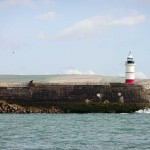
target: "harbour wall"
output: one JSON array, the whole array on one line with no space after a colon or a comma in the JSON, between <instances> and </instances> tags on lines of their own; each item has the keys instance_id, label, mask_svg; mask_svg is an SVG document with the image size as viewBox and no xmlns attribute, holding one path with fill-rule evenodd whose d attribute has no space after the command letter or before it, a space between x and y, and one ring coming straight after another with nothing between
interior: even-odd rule
<instances>
[{"instance_id":1,"label":"harbour wall","mask_svg":"<svg viewBox=\"0 0 150 150\"><path fill-rule=\"evenodd\" d=\"M87 85L81 84L80 85L76 84L35 84L27 86L21 87L22 86L16 87L0 87L0 99L3 100L8 100L14 102L24 102L31 103L29 102L40 103L48 103L67 102L71 102L69 103L78 102L90 102L119 103L143 103L147 102L146 103L150 101L150 89L146 88L145 89L142 85L138 85L134 84L132 85L121 83L112 83L108 84L103 84L99 85L93 84L85 84Z\"/></svg>"}]
</instances>

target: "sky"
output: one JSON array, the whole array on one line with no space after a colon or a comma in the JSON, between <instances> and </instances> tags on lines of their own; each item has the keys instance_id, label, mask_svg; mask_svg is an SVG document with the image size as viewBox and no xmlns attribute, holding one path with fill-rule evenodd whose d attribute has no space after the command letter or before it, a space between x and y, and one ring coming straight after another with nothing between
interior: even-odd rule
<instances>
[{"instance_id":1,"label":"sky","mask_svg":"<svg viewBox=\"0 0 150 150\"><path fill-rule=\"evenodd\" d=\"M150 78L150 71L149 67L150 61L150 0L0 0L0 57L1 55L0 64L0 74L36 75L61 74L81 74L117 76L125 76L125 61L130 50L136 63L135 70L136 68L136 76L142 78Z\"/></svg>"}]
</instances>

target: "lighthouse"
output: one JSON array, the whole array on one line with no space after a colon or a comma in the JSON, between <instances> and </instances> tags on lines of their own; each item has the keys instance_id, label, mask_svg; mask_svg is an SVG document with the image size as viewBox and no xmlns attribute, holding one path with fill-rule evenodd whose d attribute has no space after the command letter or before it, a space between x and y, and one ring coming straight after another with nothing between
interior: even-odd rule
<instances>
[{"instance_id":1,"label":"lighthouse","mask_svg":"<svg viewBox=\"0 0 150 150\"><path fill-rule=\"evenodd\" d=\"M131 52L130 52L125 63L126 69L126 76L125 83L128 84L134 84L135 82L135 63L131 54Z\"/></svg>"}]
</instances>

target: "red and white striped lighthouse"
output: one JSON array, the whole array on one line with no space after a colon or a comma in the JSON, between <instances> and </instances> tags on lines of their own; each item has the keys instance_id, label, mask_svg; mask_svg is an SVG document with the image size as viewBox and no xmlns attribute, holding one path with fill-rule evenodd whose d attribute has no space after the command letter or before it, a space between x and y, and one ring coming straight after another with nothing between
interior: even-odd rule
<instances>
[{"instance_id":1,"label":"red and white striped lighthouse","mask_svg":"<svg viewBox=\"0 0 150 150\"><path fill-rule=\"evenodd\" d=\"M135 82L135 63L131 54L131 52L130 52L127 58L127 61L125 62L126 70L126 76L125 83L130 84L134 84Z\"/></svg>"}]
</instances>

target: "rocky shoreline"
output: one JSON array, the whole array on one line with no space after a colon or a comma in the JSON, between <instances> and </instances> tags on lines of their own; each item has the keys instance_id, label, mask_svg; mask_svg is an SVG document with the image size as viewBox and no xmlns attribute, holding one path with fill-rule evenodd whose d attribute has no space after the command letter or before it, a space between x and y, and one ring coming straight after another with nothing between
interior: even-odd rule
<instances>
[{"instance_id":1,"label":"rocky shoreline","mask_svg":"<svg viewBox=\"0 0 150 150\"><path fill-rule=\"evenodd\" d=\"M148 103L123 103L125 104L117 103L77 103L46 103L48 104L40 103L14 103L4 100L0 100L0 113L15 113L20 114L39 113L133 113L141 109L150 108L150 104Z\"/></svg>"},{"instance_id":2,"label":"rocky shoreline","mask_svg":"<svg viewBox=\"0 0 150 150\"><path fill-rule=\"evenodd\" d=\"M4 100L0 100L0 113L24 113L22 114L26 113L24 114L29 113L63 113L63 111L58 108L54 106L52 106L48 108L41 107L27 106L22 106L18 104L11 104Z\"/></svg>"}]
</instances>

